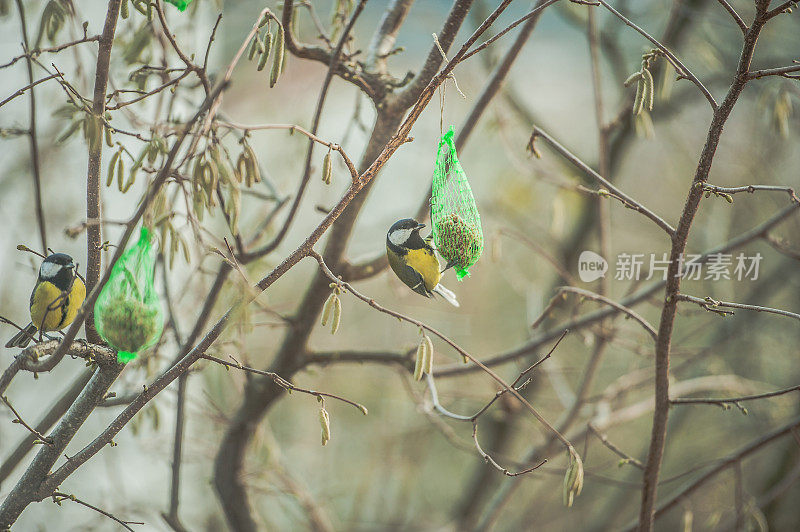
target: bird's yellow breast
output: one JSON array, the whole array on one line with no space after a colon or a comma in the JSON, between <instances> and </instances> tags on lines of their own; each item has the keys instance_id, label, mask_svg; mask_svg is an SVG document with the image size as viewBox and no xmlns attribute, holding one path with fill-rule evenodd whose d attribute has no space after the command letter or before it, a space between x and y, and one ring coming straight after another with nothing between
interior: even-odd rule
<instances>
[{"instance_id":1,"label":"bird's yellow breast","mask_svg":"<svg viewBox=\"0 0 800 532\"><path fill-rule=\"evenodd\" d=\"M79 277L75 279L68 297L62 298L62 291L49 281L42 281L37 284L31 297L31 322L41 331L50 331L59 330L70 324L74 319L85 298L86 291L84 284Z\"/></svg>"},{"instance_id":2,"label":"bird's yellow breast","mask_svg":"<svg viewBox=\"0 0 800 532\"><path fill-rule=\"evenodd\" d=\"M441 276L440 269L440 265L432 249L421 248L423 249L409 249L405 257L406 263L422 275L426 289L431 292L439 282Z\"/></svg>"}]
</instances>

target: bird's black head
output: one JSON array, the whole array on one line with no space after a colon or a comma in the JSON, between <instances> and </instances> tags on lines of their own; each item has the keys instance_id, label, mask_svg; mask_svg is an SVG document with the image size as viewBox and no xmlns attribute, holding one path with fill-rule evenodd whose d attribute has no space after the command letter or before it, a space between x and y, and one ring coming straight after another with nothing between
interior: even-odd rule
<instances>
[{"instance_id":1,"label":"bird's black head","mask_svg":"<svg viewBox=\"0 0 800 532\"><path fill-rule=\"evenodd\" d=\"M399 247L407 247L413 249L418 249L424 246L424 242L419 233L420 229L424 228L426 224L422 224L413 219L407 218L398 221L391 226L387 234L387 241L392 245Z\"/></svg>"},{"instance_id":2,"label":"bird's black head","mask_svg":"<svg viewBox=\"0 0 800 532\"><path fill-rule=\"evenodd\" d=\"M52 283L61 290L68 290L72 284L75 274L75 265L71 256L63 253L54 253L45 258L40 268L39 277L41 281L48 281Z\"/></svg>"}]
</instances>

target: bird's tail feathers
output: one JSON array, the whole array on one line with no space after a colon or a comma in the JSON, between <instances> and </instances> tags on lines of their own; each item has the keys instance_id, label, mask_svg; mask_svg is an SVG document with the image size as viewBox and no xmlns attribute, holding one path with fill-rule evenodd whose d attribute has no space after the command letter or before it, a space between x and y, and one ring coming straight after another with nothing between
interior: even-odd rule
<instances>
[{"instance_id":1,"label":"bird's tail feathers","mask_svg":"<svg viewBox=\"0 0 800 532\"><path fill-rule=\"evenodd\" d=\"M458 301L455 293L445 287L441 284L436 284L438 285L432 290L439 295L452 305L456 307L461 307Z\"/></svg>"},{"instance_id":2,"label":"bird's tail feathers","mask_svg":"<svg viewBox=\"0 0 800 532\"><path fill-rule=\"evenodd\" d=\"M7 348L13 348L17 347L22 348L26 347L38 329L31 323L30 323L20 331L4 345Z\"/></svg>"}]
</instances>

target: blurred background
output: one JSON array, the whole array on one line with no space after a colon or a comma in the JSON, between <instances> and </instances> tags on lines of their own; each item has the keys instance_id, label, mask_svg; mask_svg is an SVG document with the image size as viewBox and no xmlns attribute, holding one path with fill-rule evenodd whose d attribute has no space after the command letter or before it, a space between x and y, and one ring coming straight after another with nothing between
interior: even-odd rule
<instances>
[{"instance_id":1,"label":"blurred background","mask_svg":"<svg viewBox=\"0 0 800 532\"><path fill-rule=\"evenodd\" d=\"M651 430L653 342L637 322L618 318L571 332L534 374L525 395L551 423L561 427L584 458L585 488L571 509L560 502L566 454L558 450L540 470L512 479L485 464L473 446L471 425L446 419L432 410L427 389L399 365L365 363L312 366L292 377L298 386L339 394L369 407L368 417L341 403L328 402L333 439L321 448L317 401L299 393L281 397L262 422L247 454L245 480L256 520L267 530L457 530L603 530L624 527L638 515L641 473L585 431L590 421L628 455L645 462ZM441 281L457 293L461 308L417 296L388 271L356 285L358 289L388 307L426 322L481 359L511 351L602 305L570 295L559 301L535 330L530 327L563 284L598 291L617 301L650 283L650 256L669 252L669 240L652 222L617 202L578 190L597 185L539 140L540 160L525 151L533 122L595 169L600 165L586 7L563 1L545 11L509 76L459 155L481 212L486 245L483 256L462 283L450 271ZM607 170L616 185L674 225L681 211L712 116L708 104L694 86L657 62L654 112L635 119L629 111L633 90L622 85L653 46L609 13L596 8L604 121L619 117L609 137ZM680 305L672 346L673 387L687 395L715 397L765 392L798 384L798 323L788 318L742 310L724 318L687 303ZM160 515L168 508L175 407L175 386L160 394L120 435L60 488L125 519L147 523L136 530L170 530ZM441 123L461 126L493 68L516 34L512 33L455 69L464 98L448 83L442 111L435 97L412 131L414 141L401 147L377 179L349 243L347 256L354 264L383 253L386 230L394 221L414 215L428 192ZM709 181L720 186L759 184L799 186L800 85L797 80L771 77L749 83L723 133ZM0 108L0 228L0 315L21 324L29 320L27 304L40 259L15 249L16 244L39 248L27 136L29 101L25 95ZM799 414L796 393L747 403L747 412L703 404L672 407L659 495L664 501L727 455ZM220 435L239 404L247 375L205 362L189 377L180 517L189 530L222 530L227 526L211 482ZM720 100L732 79L741 48L741 32L718 2L640 0L612 3L653 36L668 35L673 50ZM71 122L57 112L66 101L62 87L51 81L35 87L48 245L85 263L85 231L64 232L85 220L86 143L79 133L57 142ZM734 255L762 256L757 279L689 280L681 287L688 295L800 311L798 266L800 221L796 215L740 249ZM238 66L221 109L228 120L245 124L310 124L325 66L289 56L281 81L270 90L267 73L244 61ZM793 531L800 522L800 439L780 439L742 462L740 473L746 527ZM305 260L261 296L211 350L262 370L269 365L316 266ZM159 262L158 290L170 290L180 328L188 331L222 259L207 250L229 234L223 216L205 218L206 242L196 241L184 214L173 223L189 243L190 259ZM201 57L218 13L224 13L210 55L209 72L223 72L251 26L262 4L197 0L185 14L166 6L172 29L184 49ZM265 180L243 201L240 228L254 228L277 200L293 198L303 167L307 138L271 129L250 134ZM310 349L405 353L415 348L418 331L344 294L341 327L336 336L319 326L310 339ZM788 194L767 192L704 199L688 244L688 253L704 253L749 230L790 204ZM504 398L480 419L481 446L510 471L523 469L531 450L543 446L550 434L513 400ZM246 274L255 282L298 246L349 186L348 170L335 160L331 187L318 179L324 151L317 147L311 181L289 234L277 251L247 266ZM663 531L688 524L701 531L734 527L736 491L735 468L719 474L657 521ZM335 78L318 136L341 144L354 161L361 155L375 116L371 102L352 85ZM390 71L398 77L420 68L451 5L447 0L423 0L414 4L396 42L405 49L389 58ZM38 420L84 368L82 360L67 360L50 374L18 376L6 394L27 421ZM111 530L112 523L84 507L47 501L28 507L18 524L19 530ZM800 16L778 16L762 33L753 62L755 69L789 65L800 49ZM491 399L499 388L485 373L472 372L436 379L441 403L467 416ZM91 96L96 45L86 44L40 58L57 66L83 95ZM175 356L175 340L167 333L158 348L127 369L112 389L119 395L137 391ZM59 43L81 38L84 19L92 35L103 28L104 2L76 2L76 15L60 32ZM126 194L103 187L104 219L125 221L134 211L147 183L140 178ZM17 6L4 1L10 12L0 19L0 64L22 53ZM354 29L354 48L365 51L389 1L371 0ZM135 112L114 114L115 127L146 133L160 114L154 103L143 103ZM93 439L119 412L120 406L97 409L67 450L69 456ZM584 249L602 254L610 265L604 281L581 282L577 258ZM0 459L5 460L26 432L0 407ZM147 51L129 64L113 54L110 88L128 87L131 69L160 55ZM0 98L29 84L24 60L0 74ZM552 341L496 369L508 382L550 349ZM619 255L644 254L640 280L614 279ZM188 88L174 100L173 119L188 120L202 98ZM459 47L497 2L478 1L454 44ZM126 49L144 18L135 14L119 24L115 46ZM241 281L231 277L211 317L217 319L241 292ZM657 328L663 288L635 308ZM459 356L435 338L436 367L456 367ZM25 1L28 31L35 36L45 3ZM531 2L517 0L497 22L496 30L528 12ZM313 43L317 34L307 10L299 8L299 38ZM6 497L31 457L0 478L0 497ZM598 239L600 201L605 203L608 227L605 250ZM334 1L312 0L325 25L335 10ZM572 408L587 371L593 371L582 405ZM731 1L746 21L752 19L752 2ZM102 239L116 242L122 228L107 224ZM132 152L142 149L136 138L117 136ZM15 352L2 349L0 362L7 367ZM266 233L274 236L286 210ZM599 342L606 344L601 357L593 357Z\"/></svg>"}]
</instances>

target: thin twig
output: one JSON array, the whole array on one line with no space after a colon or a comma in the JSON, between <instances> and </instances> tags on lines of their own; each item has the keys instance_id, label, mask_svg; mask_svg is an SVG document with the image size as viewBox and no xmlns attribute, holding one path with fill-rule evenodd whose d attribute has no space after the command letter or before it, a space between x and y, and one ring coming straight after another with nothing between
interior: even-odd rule
<instances>
[{"instance_id":1,"label":"thin twig","mask_svg":"<svg viewBox=\"0 0 800 532\"><path fill-rule=\"evenodd\" d=\"M11 404L5 396L0 396L0 400L9 408L14 415L16 419L14 422L21 425L34 435L41 441L46 444L51 446L53 445L53 441L43 435L38 431L26 423L17 411Z\"/></svg>"},{"instance_id":2,"label":"thin twig","mask_svg":"<svg viewBox=\"0 0 800 532\"><path fill-rule=\"evenodd\" d=\"M203 67L197 65L182 51L168 25L161 0L156 0L155 3L156 12L162 27L164 34L179 57L186 66L187 70L196 73L205 91L207 97L211 92L211 83ZM213 39L213 31L212 33L212 41ZM208 46L210 47L210 41Z\"/></svg>"},{"instance_id":3,"label":"thin twig","mask_svg":"<svg viewBox=\"0 0 800 532\"><path fill-rule=\"evenodd\" d=\"M795 64L790 66L767 69L764 69L748 72L748 79L757 79L769 76L777 76L794 78L793 76L789 76L789 74L800 71L800 64Z\"/></svg>"},{"instance_id":4,"label":"thin twig","mask_svg":"<svg viewBox=\"0 0 800 532\"><path fill-rule=\"evenodd\" d=\"M362 301L378 311L414 325L430 332L444 341L461 355L476 365L510 393L571 452L575 452L572 444L547 421L523 396L496 373L439 331L420 321L384 307L379 304L373 299L366 296L357 291L348 283L342 281L334 275L325 263L321 255L310 249L309 255L317 261L322 272L330 279Z\"/></svg>"},{"instance_id":5,"label":"thin twig","mask_svg":"<svg viewBox=\"0 0 800 532\"><path fill-rule=\"evenodd\" d=\"M316 135L318 131L327 95L338 66L342 63L341 58L343 49L350 37L354 26L366 5L366 0L360 0L344 29L329 59L327 72L318 97L312 121L310 132L298 126L282 127L278 125L277 129L288 129L292 132L298 131L307 136L310 140L307 147L303 170L297 192L293 200L288 213L281 227L271 241L255 251L246 253L243 259L252 260L265 256L275 250L287 235L291 225L296 218L303 196L311 177L311 167L315 141L325 145L330 149L338 151L349 171L353 184L361 179L355 166L340 145L321 141ZM289 42L291 32L289 28L284 28L285 36Z\"/></svg>"},{"instance_id":6,"label":"thin twig","mask_svg":"<svg viewBox=\"0 0 800 532\"><path fill-rule=\"evenodd\" d=\"M748 29L747 25L741 17L727 0L717 0L728 12L741 30L745 35Z\"/></svg>"},{"instance_id":7,"label":"thin twig","mask_svg":"<svg viewBox=\"0 0 800 532\"><path fill-rule=\"evenodd\" d=\"M243 365L237 361L231 362L210 355L204 354L199 358L211 361L229 368L234 368L251 373L269 377L280 387L290 391L294 391L310 395L316 397L326 397L334 399L353 406L366 415L368 411L364 405L334 394L301 388L295 385L289 381L280 377L277 373L260 370Z\"/></svg>"},{"instance_id":8,"label":"thin twig","mask_svg":"<svg viewBox=\"0 0 800 532\"><path fill-rule=\"evenodd\" d=\"M31 55L28 55L29 43L24 5L21 0L16 0L20 19L27 70L30 90L29 119L30 124L28 132L31 156L31 164L34 184L35 206L36 217L41 241L42 249L46 252L47 248L45 219L43 205L40 160L38 144L36 102L34 87L33 61Z\"/></svg>"},{"instance_id":9,"label":"thin twig","mask_svg":"<svg viewBox=\"0 0 800 532\"><path fill-rule=\"evenodd\" d=\"M63 500L70 500L101 514L111 519L119 524L129 531L134 532L134 529L128 525L144 525L144 522L124 521L110 513L86 502L73 495L55 491L52 495L52 501L60 505Z\"/></svg>"},{"instance_id":10,"label":"thin twig","mask_svg":"<svg viewBox=\"0 0 800 532\"><path fill-rule=\"evenodd\" d=\"M650 334L653 339L657 338L657 332L653 326L645 319L640 315L631 309L602 295L581 288L569 286L563 286L558 288L558 293L572 293L577 294L585 298L600 302L616 309L633 319L638 323Z\"/></svg>"},{"instance_id":11,"label":"thin twig","mask_svg":"<svg viewBox=\"0 0 800 532\"><path fill-rule=\"evenodd\" d=\"M245 132L261 130L287 130L291 133L298 132L309 138L311 140L338 152L349 171L353 180L356 181L359 179L359 174L354 164L340 144L327 141L322 139L298 125L290 124L261 124L251 125L222 120L217 120L216 124L226 127L241 130Z\"/></svg>"},{"instance_id":12,"label":"thin twig","mask_svg":"<svg viewBox=\"0 0 800 532\"><path fill-rule=\"evenodd\" d=\"M703 94L706 98L715 112L718 109L719 105L709 91L691 71L665 46L641 28L612 7L606 0L597 0L601 4L613 14L627 25L635 30L652 43L665 54L666 57L679 73L693 82Z\"/></svg>"},{"instance_id":13,"label":"thin twig","mask_svg":"<svg viewBox=\"0 0 800 532\"><path fill-rule=\"evenodd\" d=\"M788 10L793 7L796 7L798 3L798 0L788 0L764 14L767 20L785 12L789 12Z\"/></svg>"},{"instance_id":14,"label":"thin twig","mask_svg":"<svg viewBox=\"0 0 800 532\"><path fill-rule=\"evenodd\" d=\"M483 459L489 464L507 476L512 477L517 477L536 470L547 462L546 458L536 465L517 472L512 472L500 465L488 454L481 447L477 437L478 424L475 420L473 423L473 440L476 448Z\"/></svg>"},{"instance_id":15,"label":"thin twig","mask_svg":"<svg viewBox=\"0 0 800 532\"><path fill-rule=\"evenodd\" d=\"M43 53L56 53L65 49L82 43L100 41L100 35L95 35L87 38L85 35L83 38L59 45L47 48L39 48L30 50L25 53L15 57L7 63L0 65L0 70L11 66L21 59L37 57Z\"/></svg>"},{"instance_id":16,"label":"thin twig","mask_svg":"<svg viewBox=\"0 0 800 532\"><path fill-rule=\"evenodd\" d=\"M726 457L720 460L718 465L704 474L699 478L680 490L666 501L659 506L655 511L654 516L659 517L682 501L707 482L726 469L740 462L751 454L758 451L787 434L800 425L800 418L796 418L785 425L765 435L760 437L738 450L730 454Z\"/></svg>"},{"instance_id":17,"label":"thin twig","mask_svg":"<svg viewBox=\"0 0 800 532\"><path fill-rule=\"evenodd\" d=\"M615 186L609 181L595 171L539 127L534 125L529 142L529 148L533 151L532 147L536 138L540 137L546 141L551 147L566 159L585 173L590 177L597 181L622 200L625 206L642 214L650 219L660 227L670 236L674 235L675 229L662 218L626 194Z\"/></svg>"},{"instance_id":18,"label":"thin twig","mask_svg":"<svg viewBox=\"0 0 800 532\"><path fill-rule=\"evenodd\" d=\"M741 402L773 397L782 395L796 391L800 391L800 384L794 386L766 393L727 398L690 398L682 397L671 399L670 402L675 405L688 404L709 404L714 405L735 404Z\"/></svg>"},{"instance_id":19,"label":"thin twig","mask_svg":"<svg viewBox=\"0 0 800 532\"><path fill-rule=\"evenodd\" d=\"M765 234L762 238L774 249L780 253L792 259L800 261L800 251L794 249L788 246L784 241L777 238L769 234Z\"/></svg>"},{"instance_id":20,"label":"thin twig","mask_svg":"<svg viewBox=\"0 0 800 532\"><path fill-rule=\"evenodd\" d=\"M680 301L685 301L695 303L699 305L703 308L711 312L724 314L733 314L733 312L722 310L720 309L731 308L749 310L774 314L784 316L795 319L800 320L800 314L795 313L785 310L746 304L736 303L732 302L718 301L710 297L701 298L680 293L675 296Z\"/></svg>"},{"instance_id":21,"label":"thin twig","mask_svg":"<svg viewBox=\"0 0 800 532\"><path fill-rule=\"evenodd\" d=\"M639 460L627 454L618 447L608 440L608 436L600 431L590 422L587 425L588 430L596 436L597 436L601 443L613 452L619 456L627 463L631 464L639 469L644 470L644 464Z\"/></svg>"},{"instance_id":22,"label":"thin twig","mask_svg":"<svg viewBox=\"0 0 800 532\"><path fill-rule=\"evenodd\" d=\"M783 192L788 194L793 202L800 204L800 200L792 187L786 186L764 185L748 185L736 187L722 187L702 182L701 187L704 191L716 194L735 194L744 192L751 193L751 194L757 191L766 191Z\"/></svg>"},{"instance_id":23,"label":"thin twig","mask_svg":"<svg viewBox=\"0 0 800 532\"><path fill-rule=\"evenodd\" d=\"M45 77L40 79L21 88L16 91L11 95L5 99L0 102L0 107L4 106L7 103L19 96L23 95L27 90L32 88L42 83L57 77L61 77L63 75L61 73L57 73Z\"/></svg>"},{"instance_id":24,"label":"thin twig","mask_svg":"<svg viewBox=\"0 0 800 532\"><path fill-rule=\"evenodd\" d=\"M534 8L524 16L516 20L495 35L472 50L466 53L461 57L461 61L465 60L480 52L520 24L533 17L537 16L542 10L558 1L559 0L547 0Z\"/></svg>"},{"instance_id":25,"label":"thin twig","mask_svg":"<svg viewBox=\"0 0 800 532\"><path fill-rule=\"evenodd\" d=\"M204 72L208 70L207 69L211 47L215 39L217 30L220 24L223 17L223 13L220 13L217 18L211 33L208 43L206 47L202 69Z\"/></svg>"},{"instance_id":26,"label":"thin twig","mask_svg":"<svg viewBox=\"0 0 800 532\"><path fill-rule=\"evenodd\" d=\"M186 69L182 74L143 94L137 97L127 101L120 102L115 105L109 106L106 109L110 111L118 110L122 108L139 102L154 95L159 93L168 88L179 83L191 73L191 70Z\"/></svg>"},{"instance_id":27,"label":"thin twig","mask_svg":"<svg viewBox=\"0 0 800 532\"><path fill-rule=\"evenodd\" d=\"M426 375L428 387L431 395L431 401L435 409L443 415L454 420L476 422L480 416L484 414L497 400L509 391L509 388L503 388L497 391L494 397L489 401L474 414L469 416L453 413L441 405L438 398L438 393L433 376L429 374ZM520 391L528 385L530 378L526 379L522 384L519 383L535 369L551 357L557 347L569 331L564 330L547 354L522 371L511 385L516 391Z\"/></svg>"}]
</instances>

